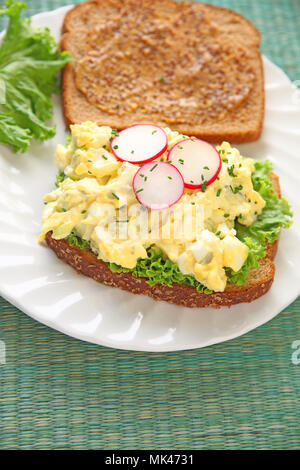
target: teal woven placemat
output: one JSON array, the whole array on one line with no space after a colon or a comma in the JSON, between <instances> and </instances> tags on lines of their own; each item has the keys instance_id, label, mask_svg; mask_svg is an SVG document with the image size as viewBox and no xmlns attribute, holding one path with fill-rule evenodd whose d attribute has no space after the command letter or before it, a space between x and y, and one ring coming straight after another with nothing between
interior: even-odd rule
<instances>
[{"instance_id":1,"label":"teal woven placemat","mask_svg":"<svg viewBox=\"0 0 300 470\"><path fill-rule=\"evenodd\" d=\"M164 449L295 449L300 447L300 365L292 363L293 342L300 339L300 298L276 318L264 326L236 340L201 350L159 354L138 353L113 350L81 342L67 337L37 323L2 299L0 303L0 340L6 344L6 365L0 365L0 449ZM239 11L255 23L262 33L262 50L272 60L285 70L291 79L300 79L300 0L206 0L207 2L229 7ZM68 0L29 0L29 13L34 14L40 11L53 9L65 4ZM0 30L5 25L1 19Z\"/></svg>"}]
</instances>

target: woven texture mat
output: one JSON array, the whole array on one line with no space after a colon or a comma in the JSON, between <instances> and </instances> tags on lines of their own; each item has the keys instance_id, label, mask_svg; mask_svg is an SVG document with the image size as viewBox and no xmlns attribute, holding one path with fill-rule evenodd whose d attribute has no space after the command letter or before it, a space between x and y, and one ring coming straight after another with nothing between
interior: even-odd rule
<instances>
[{"instance_id":1,"label":"woven texture mat","mask_svg":"<svg viewBox=\"0 0 300 470\"><path fill-rule=\"evenodd\" d=\"M300 338L300 298L272 321L243 337L230 342L200 350L159 354L118 351L85 343L69 338L35 322L2 299L0 303L0 339L6 343L7 364L0 366L0 448L5 449L196 449L295 449L300 447L300 366L292 363L292 343ZM253 21L262 34L262 51L294 80L300 79L300 0L207 0L205 1L237 10ZM68 0L28 0L29 15L63 6ZM0 30L6 23L0 19Z\"/></svg>"}]
</instances>

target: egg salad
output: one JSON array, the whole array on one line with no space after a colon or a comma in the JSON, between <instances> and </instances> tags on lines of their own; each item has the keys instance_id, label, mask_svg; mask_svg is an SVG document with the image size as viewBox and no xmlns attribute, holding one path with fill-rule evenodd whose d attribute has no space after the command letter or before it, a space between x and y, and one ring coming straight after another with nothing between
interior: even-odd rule
<instances>
[{"instance_id":1,"label":"egg salad","mask_svg":"<svg viewBox=\"0 0 300 470\"><path fill-rule=\"evenodd\" d=\"M217 148L223 163L217 177L210 185L195 189L185 188L182 196L174 206L155 211L147 209L139 202L133 188L133 180L139 168L137 164L118 160L111 149L110 142L117 135L117 131L108 127L98 127L95 123L87 122L82 124L71 126L71 140L66 146L58 145L55 156L55 162L62 176L62 180L55 189L44 197L45 206L42 218L42 231L40 242L44 239L47 232L52 231L53 239L64 239L74 232L84 240L88 241L92 251L102 260L129 269L135 268L138 260L147 258L149 248L161 250L168 259L177 264L180 271L184 274L193 276L197 281L210 290L218 292L224 291L227 281L226 269L230 268L234 272L239 271L247 259L249 247L237 238L235 227L236 219L241 225L250 226L261 213L266 203L262 197L253 187L251 176L254 171L253 159L243 158L237 150L225 142ZM169 149L186 137L166 127L167 149L156 161L167 161ZM175 236L179 214L186 214L189 219L188 227L198 227L194 230L186 229L183 234ZM164 235L164 226L169 226L169 236ZM198 213L202 214L201 223L196 224ZM154 159L153 169L156 163Z\"/></svg>"}]
</instances>

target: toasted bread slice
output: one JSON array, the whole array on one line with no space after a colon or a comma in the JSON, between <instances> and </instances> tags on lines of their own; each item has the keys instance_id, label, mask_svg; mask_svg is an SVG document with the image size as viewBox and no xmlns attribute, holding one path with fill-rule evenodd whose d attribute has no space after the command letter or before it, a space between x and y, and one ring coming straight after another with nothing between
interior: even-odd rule
<instances>
[{"instance_id":1,"label":"toasted bread slice","mask_svg":"<svg viewBox=\"0 0 300 470\"><path fill-rule=\"evenodd\" d=\"M235 12L228 9L197 3L192 7L200 14L207 14L212 23L218 28L218 36L221 42L237 45L243 47L247 54L247 63L254 74L253 86L245 100L220 120L207 118L202 124L187 122L171 123L173 129L187 135L192 135L213 142L219 142L225 140L234 143L250 142L258 139L261 133L264 113L264 81L261 55L259 51L260 35L256 28L245 18ZM63 105L66 124L81 123L88 120L94 121L99 125L106 125L121 130L136 122L142 122L134 111L123 114L110 113L100 109L79 90L76 84L76 69L78 62L86 55L86 46L90 31L97 26L100 20L108 19L117 14L122 4L130 2L133 11L138 8L147 7L148 0L125 0L121 2L114 0L95 0L77 6L68 12L64 21L61 47L72 54L76 62L67 64L63 74ZM151 5L163 5L170 17L184 10L190 4L186 2L178 3L170 0L151 0ZM147 122L155 122L162 126L169 126L170 122L164 117L163 109L158 119L149 114ZM185 90L183 90L180 98L185 99ZM160 101L159 88L157 102ZM142 94L139 100L143 100Z\"/></svg>"},{"instance_id":2,"label":"toasted bread slice","mask_svg":"<svg viewBox=\"0 0 300 470\"><path fill-rule=\"evenodd\" d=\"M264 295L270 288L274 279L275 271L275 266L273 262L275 257L278 245L278 240L273 243L268 245L265 257L259 261L259 267L251 269L249 277L246 284L241 286L235 285L228 283L224 292L218 292L210 294L198 293L196 289L192 287L180 284L175 284L171 287L158 283L151 287L145 278L136 278L130 273L117 273L110 270L107 264L97 258L91 251L83 250L73 246L72 247L64 240L56 240L51 237L52 233L48 232L46 236L46 241L48 245L56 254L61 259L76 269L78 272L90 277L96 281L107 285L120 288L136 294L142 294L147 295L157 300L163 300L175 304L187 307L213 307L218 308L222 306L229 306L240 303L246 302L250 302ZM279 181L278 177L272 173L272 181L276 192L281 197Z\"/></svg>"}]
</instances>

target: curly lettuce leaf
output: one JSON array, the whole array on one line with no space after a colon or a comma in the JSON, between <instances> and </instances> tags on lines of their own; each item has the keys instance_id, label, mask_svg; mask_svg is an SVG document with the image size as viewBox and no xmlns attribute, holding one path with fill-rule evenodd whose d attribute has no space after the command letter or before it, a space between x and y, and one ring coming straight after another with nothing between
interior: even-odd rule
<instances>
[{"instance_id":1,"label":"curly lettuce leaf","mask_svg":"<svg viewBox=\"0 0 300 470\"><path fill-rule=\"evenodd\" d=\"M56 177L55 187L59 187L60 184L64 181L66 177L63 171L59 171L59 172Z\"/></svg>"},{"instance_id":2,"label":"curly lettuce leaf","mask_svg":"<svg viewBox=\"0 0 300 470\"><path fill-rule=\"evenodd\" d=\"M48 126L47 121L53 116L52 109L51 95L59 91L57 80L57 72L61 69L71 60L71 56L65 52L60 52L48 28L34 28L31 24L31 18L21 18L21 11L26 7L26 3L7 0L4 7L0 7L0 16L7 15L9 19L9 24L0 46L0 142L11 146L15 152L20 151L25 153L32 139L43 140L51 138L55 135L55 127Z\"/></svg>"},{"instance_id":3,"label":"curly lettuce leaf","mask_svg":"<svg viewBox=\"0 0 300 470\"><path fill-rule=\"evenodd\" d=\"M113 272L131 272L133 276L147 279L148 284L153 285L160 283L171 287L174 283L187 285L195 288L199 292L211 293L211 291L197 281L194 276L188 275L184 275L179 269L178 265L166 257L161 251L154 248L149 248L147 251L147 258L143 259L138 259L136 267L133 269L127 269L113 263L107 263Z\"/></svg>"},{"instance_id":4,"label":"curly lettuce leaf","mask_svg":"<svg viewBox=\"0 0 300 470\"><path fill-rule=\"evenodd\" d=\"M227 271L230 277L230 282L235 284L242 285L246 282L251 268L258 267L258 261L265 256L267 243L271 243L275 241L279 238L281 228L288 228L291 226L293 213L288 202L284 197L280 198L275 192L270 177L270 173L273 167L270 161L255 161L255 171L252 176L252 181L254 189L261 195L266 202L266 206L253 224L248 227L236 222L235 227L237 233L237 237L249 247L249 254L247 260L239 271L235 273L231 270Z\"/></svg>"},{"instance_id":5,"label":"curly lettuce leaf","mask_svg":"<svg viewBox=\"0 0 300 470\"><path fill-rule=\"evenodd\" d=\"M174 263L163 255L163 253L150 247L147 251L147 258L143 259L138 259L136 267L133 269L128 269L114 263L107 263L111 271L118 273L124 273L131 272L132 276L146 278L149 285L154 285L157 283L165 284L171 287L174 283L183 284L194 287L199 292L211 293L211 291L207 289L192 276L183 274L179 269L177 264ZM75 246L80 249L91 250L89 242L81 238L73 231L65 239L69 244L71 246Z\"/></svg>"},{"instance_id":6,"label":"curly lettuce leaf","mask_svg":"<svg viewBox=\"0 0 300 470\"><path fill-rule=\"evenodd\" d=\"M71 246L75 246L83 250L90 250L90 246L89 242L83 239L77 235L76 234L73 230L65 239L68 243Z\"/></svg>"}]
</instances>

